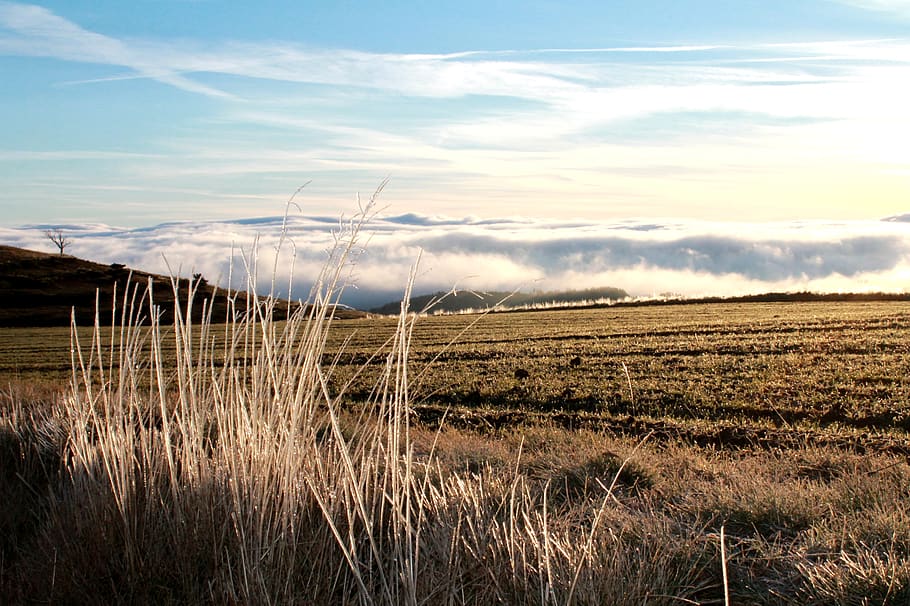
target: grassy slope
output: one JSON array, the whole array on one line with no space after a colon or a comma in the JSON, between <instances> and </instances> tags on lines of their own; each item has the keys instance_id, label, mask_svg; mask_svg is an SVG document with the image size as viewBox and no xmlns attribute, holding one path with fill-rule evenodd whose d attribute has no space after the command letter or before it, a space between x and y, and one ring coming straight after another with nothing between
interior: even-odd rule
<instances>
[{"instance_id":1,"label":"grassy slope","mask_svg":"<svg viewBox=\"0 0 910 606\"><path fill-rule=\"evenodd\" d=\"M75 308L77 323L84 326L93 324L97 292L102 321L108 323L111 316L115 284L118 293L122 293L128 283L140 286L140 296L150 278L154 282L155 300L165 315L164 323L170 322L173 309L173 290L169 277L130 269L119 264L105 265L66 255L50 254L0 245L0 291L4 296L0 298L0 326L69 326L71 311ZM226 318L228 300L225 292L217 296L212 285L204 284L197 291L194 312L197 320L201 315L203 298L214 302L213 317L216 321ZM180 288L185 294L189 286L189 280L180 280ZM355 312L347 315L356 316L363 315ZM277 311L286 310L285 305Z\"/></svg>"},{"instance_id":2,"label":"grassy slope","mask_svg":"<svg viewBox=\"0 0 910 606\"><path fill-rule=\"evenodd\" d=\"M65 326L69 324L71 311L75 308L77 323L89 326L94 320L96 292L100 291L99 297L101 316L106 321L111 315L115 284L121 294L129 281L144 286L151 277L156 286L156 302L166 310L173 308L170 280L166 277L133 270L119 264L105 265L77 258L69 255L49 254L6 246L0 246L0 289L7 295L0 299L0 326ZM212 288L205 285L199 292L200 298L212 296ZM189 286L185 279L182 285Z\"/></svg>"}]
</instances>

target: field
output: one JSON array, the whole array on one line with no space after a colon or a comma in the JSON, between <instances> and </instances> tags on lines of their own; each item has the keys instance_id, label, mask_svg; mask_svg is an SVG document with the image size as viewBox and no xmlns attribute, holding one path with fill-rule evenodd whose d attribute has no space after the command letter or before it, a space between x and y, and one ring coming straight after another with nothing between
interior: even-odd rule
<instances>
[{"instance_id":1,"label":"field","mask_svg":"<svg viewBox=\"0 0 910 606\"><path fill-rule=\"evenodd\" d=\"M410 350L415 376L412 405L422 417L433 418L438 410L449 410L449 422L497 427L524 420L546 420L569 426L687 436L701 442L716 436L719 445L783 445L835 442L908 454L907 432L910 428L910 304L888 303L757 303L608 308L594 310L490 314L469 328L475 317L449 316L426 318L419 322ZM338 364L356 370L386 335L374 323L344 323L335 339L354 334ZM361 386L367 390L373 377L365 376Z\"/></svg>"},{"instance_id":2,"label":"field","mask_svg":"<svg viewBox=\"0 0 910 606\"><path fill-rule=\"evenodd\" d=\"M447 413L448 424L479 428L503 428L512 424L541 421L578 428L605 429L626 434L654 432L659 437L684 437L698 443L720 446L838 444L860 451L877 450L910 455L910 303L894 302L681 304L677 305L568 310L421 317L411 339L411 407L419 418L430 423ZM0 382L64 383L72 377L69 329L0 329ZM395 331L396 318L337 321L329 335L324 361L335 366L336 385L356 373L360 376L346 392L351 401L368 396L386 359L375 355ZM82 342L89 342L90 330L82 330Z\"/></svg>"},{"instance_id":3,"label":"field","mask_svg":"<svg viewBox=\"0 0 910 606\"><path fill-rule=\"evenodd\" d=\"M802 303L674 305L421 317L411 326L393 317L334 321L319 352L326 397L307 409L314 420L313 448L323 456L322 435L331 429L342 444L365 444L358 457L344 451L335 463L363 484L358 465L365 465L392 495L349 497L342 524L318 496L306 515L333 519L319 547L328 567L321 574L294 572L309 580L302 588L283 577L248 585L231 576L247 566L207 545L202 572L172 571L163 559L113 573L107 568L82 572L60 543L60 530L35 530L47 521L2 520L15 530L0 555L6 601L49 599L46 586L22 579L58 574L56 591L65 602L108 574L130 589L93 588L95 599L119 602L204 600L213 603L330 600L342 603L667 603L832 604L903 604L910 600L910 464L910 304L898 302ZM0 383L9 387L4 406L5 432L22 440L23 407L43 407L72 376L68 329L3 329L0 333ZM262 348L241 348L229 329L212 325L207 367L257 368ZM372 518L355 503L363 497L391 519L401 512L396 489L421 503L395 532L362 530ZM164 390L182 395L186 378L173 328L163 327ZM367 455L394 435L408 472L390 479L377 469L398 464L396 455L372 466ZM398 549L404 532L412 568L385 561L367 546L374 540ZM267 380L266 399L274 405L286 383L294 385L294 365L281 358L287 377ZM109 327L100 334L107 376L116 375L120 364L108 357ZM33 476L31 491L54 490L54 473ZM155 385L148 363L134 375ZM279 537L281 516L272 512L267 519ZM264 488L263 498L283 496L285 488ZM288 335L284 322L262 331ZM140 589L151 581L178 589ZM112 549L103 539L93 538L94 549ZM389 423L373 435L361 427ZM327 571L334 582L314 588ZM211 426L210 411L193 412ZM153 493L170 508L175 498ZM105 394L103 382L96 373L91 380ZM211 394L195 385L187 394ZM320 494L307 475L310 496ZM243 378L255 387L260 374ZM120 536L113 551L126 549Z\"/></svg>"}]
</instances>

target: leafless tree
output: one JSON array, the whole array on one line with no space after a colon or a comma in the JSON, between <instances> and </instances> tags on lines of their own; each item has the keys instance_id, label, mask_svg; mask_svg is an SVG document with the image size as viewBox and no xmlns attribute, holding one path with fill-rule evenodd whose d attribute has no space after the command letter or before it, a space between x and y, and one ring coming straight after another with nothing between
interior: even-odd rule
<instances>
[{"instance_id":1,"label":"leafless tree","mask_svg":"<svg viewBox=\"0 0 910 606\"><path fill-rule=\"evenodd\" d=\"M66 237L60 229L46 230L45 233L46 237L54 243L59 250L59 254L63 255L66 247L72 243L70 239Z\"/></svg>"}]
</instances>

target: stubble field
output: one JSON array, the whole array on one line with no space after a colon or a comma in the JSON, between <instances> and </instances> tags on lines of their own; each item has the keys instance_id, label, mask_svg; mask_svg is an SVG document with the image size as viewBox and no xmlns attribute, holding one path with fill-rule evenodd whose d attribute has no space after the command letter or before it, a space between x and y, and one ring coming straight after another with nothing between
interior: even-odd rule
<instances>
[{"instance_id":1,"label":"stubble field","mask_svg":"<svg viewBox=\"0 0 910 606\"><path fill-rule=\"evenodd\" d=\"M245 599L331 599L337 603L696 604L725 603L804 604L903 604L910 598L910 464L910 338L910 304L897 302L674 305L419 318L411 334L404 401L410 420L407 476L418 496L440 481L440 493L420 508L423 525L413 546L422 555L409 586L414 598L360 586L341 572L393 566L368 556L357 564L336 554L322 558L335 575L314 572L302 586L266 580ZM46 584L24 582L56 575L58 596L68 600L96 585L94 598L115 602L200 600L225 604L238 591L187 577L166 558L120 574L128 588L119 593L95 582L111 571L83 570L77 546L68 563L59 536L7 513L0 586L8 601L48 599ZM355 444L361 439L357 424L379 400L388 360L397 319L338 320L329 331L322 359L327 393L340 393L338 431ZM7 391L4 421L14 435L23 404L37 406L72 376L69 330L0 330L0 380ZM36 507L33 494L55 484L45 472L24 491L10 478L4 485L26 505ZM219 326L211 326L213 367L223 364ZM414 465L433 465L438 480L418 480ZM150 578L160 585L183 584L177 590L142 593ZM223 573L219 551L208 564L208 576ZM94 559L120 561L120 541L114 551ZM164 330L165 359L176 341ZM239 348L234 363L255 365ZM180 377L165 379L179 390Z\"/></svg>"},{"instance_id":2,"label":"stubble field","mask_svg":"<svg viewBox=\"0 0 910 606\"><path fill-rule=\"evenodd\" d=\"M871 448L891 446L901 453L910 424L910 302L807 303L803 302L670 305L467 315L426 316L417 321L410 347L411 405L417 415L433 419L446 410L451 423L500 428L511 423L547 420L566 425L632 430L639 426L655 429L655 421L696 437L712 426L723 427L735 446L738 434L755 433L755 439L801 431L807 437L866 438ZM323 362L334 367L334 384L359 376L346 392L352 401L371 392L385 359L380 350L396 329L395 317L337 321L331 330ZM71 378L70 330L61 328L0 329L0 381L58 384ZM82 329L82 346L90 341L90 329ZM217 324L210 332L218 338ZM110 338L106 329L101 342Z\"/></svg>"},{"instance_id":3,"label":"stubble field","mask_svg":"<svg viewBox=\"0 0 910 606\"><path fill-rule=\"evenodd\" d=\"M704 445L784 447L809 444L837 444L860 451L880 450L910 455L910 303L756 303L607 308L590 310L491 314L479 320L473 316L427 317L418 322L411 348L412 406L417 416L431 422L445 414L449 424L494 430L526 422L547 422L571 428L603 429L630 435L653 432L657 438L683 437ZM375 377L361 368L393 327L379 320L341 323L332 343L341 379L358 372L362 375L351 395L369 392Z\"/></svg>"}]
</instances>

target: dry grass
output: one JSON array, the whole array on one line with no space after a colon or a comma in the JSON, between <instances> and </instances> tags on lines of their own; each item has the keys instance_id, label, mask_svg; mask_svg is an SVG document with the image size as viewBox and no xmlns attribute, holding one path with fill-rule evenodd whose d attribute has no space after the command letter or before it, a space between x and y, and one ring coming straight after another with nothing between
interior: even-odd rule
<instances>
[{"instance_id":1,"label":"dry grass","mask_svg":"<svg viewBox=\"0 0 910 606\"><path fill-rule=\"evenodd\" d=\"M326 345L332 320L329 314L358 245L359 219L338 243L310 300L285 322L274 322L267 298L223 326L191 320L192 292L182 292L173 327L162 326L149 294L131 290L120 301L123 325L105 333L99 320L89 341L74 339L73 382L67 391L10 390L0 395L0 538L0 601L6 603L435 604L721 604L728 589L733 603L802 604L903 604L910 598L910 527L904 507L910 494L910 469L905 460L884 454L864 455L808 446L784 451L720 451L671 440L651 441L543 426L484 433L412 426L409 357L415 318L403 310L394 331L374 351L384 362L367 395L349 399L350 372L339 374ZM725 588L720 529L729 582Z\"/></svg>"}]
</instances>

